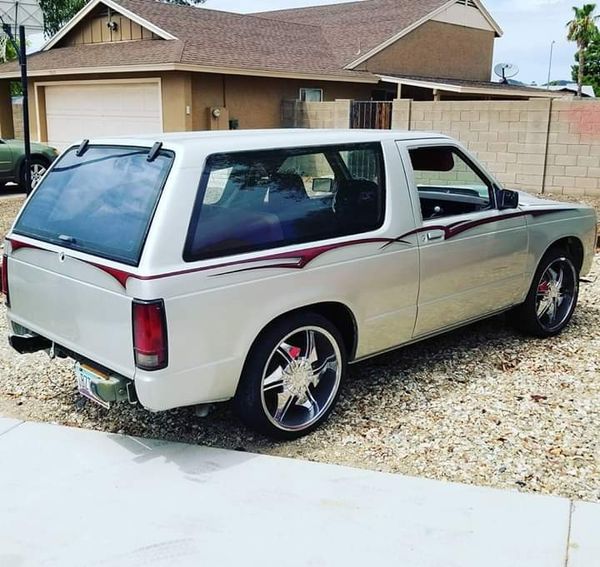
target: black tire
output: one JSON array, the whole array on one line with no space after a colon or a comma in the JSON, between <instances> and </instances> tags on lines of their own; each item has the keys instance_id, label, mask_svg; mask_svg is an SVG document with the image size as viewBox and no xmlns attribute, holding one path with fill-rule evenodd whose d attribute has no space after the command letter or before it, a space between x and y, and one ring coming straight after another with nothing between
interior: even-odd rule
<instances>
[{"instance_id":1,"label":"black tire","mask_svg":"<svg viewBox=\"0 0 600 567\"><path fill-rule=\"evenodd\" d=\"M534 275L530 289L524 303L513 309L510 314L510 318L517 329L526 334L543 338L558 335L569 323L577 304L579 288L579 270L576 263L568 251L560 247L555 247L547 251L542 258ZM567 301L566 305L556 303L553 309L556 315L555 321L550 320L548 305L548 298L555 291L547 288L550 284L544 278L551 268L564 270L562 277L562 288L558 291L562 293L563 301ZM547 308L542 315L537 314ZM556 301L561 301L557 297Z\"/></svg>"},{"instance_id":2,"label":"black tire","mask_svg":"<svg viewBox=\"0 0 600 567\"><path fill-rule=\"evenodd\" d=\"M256 340L247 358L233 404L238 417L250 428L269 437L281 440L296 439L309 433L318 427L326 420L336 404L347 370L347 354L341 334L329 320L319 314L310 312L300 312L279 320L267 327ZM310 332L314 349L310 347Z\"/></svg>"},{"instance_id":3,"label":"black tire","mask_svg":"<svg viewBox=\"0 0 600 567\"><path fill-rule=\"evenodd\" d=\"M49 162L45 159L37 156L33 156L30 163L31 173L31 180L32 190L36 185L36 180L34 178L37 174L35 172L39 169L47 170L49 166ZM21 165L19 177L19 184L21 188L25 189L25 161ZM38 178L37 182L39 182Z\"/></svg>"}]
</instances>

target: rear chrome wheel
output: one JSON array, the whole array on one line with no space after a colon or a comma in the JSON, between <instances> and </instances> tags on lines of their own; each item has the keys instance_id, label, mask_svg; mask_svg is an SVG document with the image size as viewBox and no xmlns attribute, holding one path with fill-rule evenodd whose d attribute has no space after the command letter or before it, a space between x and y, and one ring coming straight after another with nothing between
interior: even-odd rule
<instances>
[{"instance_id":1,"label":"rear chrome wheel","mask_svg":"<svg viewBox=\"0 0 600 567\"><path fill-rule=\"evenodd\" d=\"M262 334L250 353L234 403L238 414L247 425L269 436L284 439L292 439L306 434L320 425L327 417L335 405L346 369L346 352L339 332L328 320L317 314L299 313L286 320L278 322Z\"/></svg>"},{"instance_id":2,"label":"rear chrome wheel","mask_svg":"<svg viewBox=\"0 0 600 567\"><path fill-rule=\"evenodd\" d=\"M579 272L573 260L566 250L557 247L548 251L541 260L535 273L531 287L524 303L513 309L511 313L511 317L515 325L521 330L528 334L540 337L547 337L559 334L568 324L574 312L577 303L579 287Z\"/></svg>"},{"instance_id":3,"label":"rear chrome wheel","mask_svg":"<svg viewBox=\"0 0 600 567\"><path fill-rule=\"evenodd\" d=\"M341 380L342 363L340 350L333 336L327 330L317 327L303 327L287 335L272 352L263 372L262 385L262 404L268 418L277 427L287 431L296 431L308 428L320 418L329 408L336 396Z\"/></svg>"}]
</instances>

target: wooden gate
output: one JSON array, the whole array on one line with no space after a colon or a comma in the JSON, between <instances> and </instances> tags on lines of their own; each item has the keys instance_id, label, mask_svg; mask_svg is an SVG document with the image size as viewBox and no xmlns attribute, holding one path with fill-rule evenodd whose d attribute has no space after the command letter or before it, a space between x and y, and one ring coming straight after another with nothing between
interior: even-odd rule
<instances>
[{"instance_id":1,"label":"wooden gate","mask_svg":"<svg viewBox=\"0 0 600 567\"><path fill-rule=\"evenodd\" d=\"M391 129L392 119L392 102L372 101L353 101L351 107L350 127L362 129Z\"/></svg>"}]
</instances>

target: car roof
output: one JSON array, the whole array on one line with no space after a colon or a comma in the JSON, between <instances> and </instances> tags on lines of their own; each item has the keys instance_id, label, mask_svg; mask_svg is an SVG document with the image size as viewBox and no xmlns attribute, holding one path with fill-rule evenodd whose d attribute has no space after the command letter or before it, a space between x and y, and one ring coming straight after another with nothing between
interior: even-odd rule
<instances>
[{"instance_id":1,"label":"car roof","mask_svg":"<svg viewBox=\"0 0 600 567\"><path fill-rule=\"evenodd\" d=\"M390 139L400 141L431 139L449 139L445 135L437 133L412 131L390 130L330 129L268 129L260 130L211 131L171 133L161 133L138 136L130 136L90 139L90 144L115 145L126 145L150 147L157 142L162 142L165 148L176 150L194 150L205 153L211 153L241 150L323 145L347 143L376 142Z\"/></svg>"}]
</instances>

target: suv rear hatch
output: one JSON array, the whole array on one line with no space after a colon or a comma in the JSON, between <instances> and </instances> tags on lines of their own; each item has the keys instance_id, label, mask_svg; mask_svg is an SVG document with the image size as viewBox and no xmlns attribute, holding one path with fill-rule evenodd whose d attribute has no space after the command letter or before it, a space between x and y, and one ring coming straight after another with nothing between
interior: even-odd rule
<instances>
[{"instance_id":1,"label":"suv rear hatch","mask_svg":"<svg viewBox=\"0 0 600 567\"><path fill-rule=\"evenodd\" d=\"M4 260L7 273L9 297L9 318L17 335L30 330L85 358L128 377L133 377L135 370L132 333L132 298L127 295L125 278L119 277L139 264L146 237L158 202L174 158L170 151L128 146L84 145L68 150L55 164L26 204L8 238L7 256Z\"/></svg>"}]
</instances>

